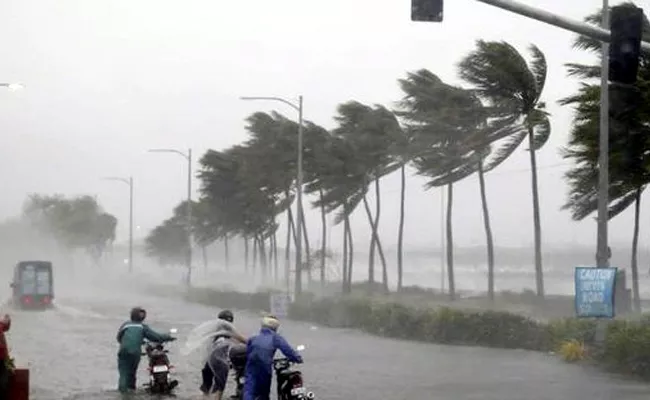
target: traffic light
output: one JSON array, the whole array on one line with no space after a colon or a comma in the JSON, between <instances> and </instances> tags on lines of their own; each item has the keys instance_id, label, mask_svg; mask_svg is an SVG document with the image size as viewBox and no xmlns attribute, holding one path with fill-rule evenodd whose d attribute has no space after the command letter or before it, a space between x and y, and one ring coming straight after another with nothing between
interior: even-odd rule
<instances>
[{"instance_id":1,"label":"traffic light","mask_svg":"<svg viewBox=\"0 0 650 400\"><path fill-rule=\"evenodd\" d=\"M644 17L642 9L630 4L612 7L611 14L611 23L610 28L611 34L611 38L609 50L609 80L613 82L628 84L633 84L636 82L639 64L640 49Z\"/></svg>"},{"instance_id":2,"label":"traffic light","mask_svg":"<svg viewBox=\"0 0 650 400\"><path fill-rule=\"evenodd\" d=\"M443 18L443 0L411 0L411 21L437 22L442 22Z\"/></svg>"}]
</instances>

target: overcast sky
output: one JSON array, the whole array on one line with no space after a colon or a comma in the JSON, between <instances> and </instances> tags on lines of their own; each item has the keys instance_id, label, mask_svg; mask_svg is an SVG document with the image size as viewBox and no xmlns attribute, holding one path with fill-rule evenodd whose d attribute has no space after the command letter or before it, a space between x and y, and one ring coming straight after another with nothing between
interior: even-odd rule
<instances>
[{"instance_id":1,"label":"overcast sky","mask_svg":"<svg viewBox=\"0 0 650 400\"><path fill-rule=\"evenodd\" d=\"M577 224L562 207L568 190L562 179L566 164L557 151L567 142L572 110L557 105L557 100L576 91L577 82L566 77L564 62L592 60L590 56L571 48L574 34L471 0L447 0L443 24L410 22L410 0L255 0L228 2L211 0L4 0L0 20L0 42L3 52L0 81L26 83L25 91L0 91L0 145L1 218L17 214L27 193L92 194L121 221L118 236L124 240L127 230L128 188L116 182L100 181L101 176L135 177L136 221L141 236L169 215L171 210L186 194L186 163L175 154L150 154L145 151L153 147L192 149L198 159L208 148L223 149L245 139L244 118L251 112L276 110L292 117L296 113L282 104L241 102L240 95L305 96L305 117L330 129L336 105L349 99L392 106L401 96L396 81L410 71L426 67L448 82L460 85L454 65L473 48L477 39L509 41L523 52L533 42L546 54L549 70L544 98L552 115L552 137L538 155L543 241L551 245L595 244L595 224L592 218ZM533 240L529 160L523 146L513 158L488 175L487 186L496 244L503 246L530 246ZM409 176L407 191L406 244L413 247L438 246L440 235L440 190L423 191L423 179ZM481 245L484 241L477 179L470 178L455 186L455 235L458 246ZM399 206L399 176L383 179L381 233L387 247L394 247ZM531 4L578 20L597 9L601 2L590 0L525 0ZM632 233L631 209L611 224L611 241L628 244ZM366 216L359 211L353 220L358 241L368 237ZM319 215L311 211L307 216L313 243L318 241ZM340 227L331 234L337 246L341 240ZM641 243L649 236L642 222ZM636 4L649 9L646 1Z\"/></svg>"}]
</instances>

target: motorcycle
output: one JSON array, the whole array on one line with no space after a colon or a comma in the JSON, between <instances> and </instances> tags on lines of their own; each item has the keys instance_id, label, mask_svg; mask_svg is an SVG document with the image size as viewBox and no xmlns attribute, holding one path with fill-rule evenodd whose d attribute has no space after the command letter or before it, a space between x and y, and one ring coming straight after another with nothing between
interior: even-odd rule
<instances>
[{"instance_id":1,"label":"motorcycle","mask_svg":"<svg viewBox=\"0 0 650 400\"><path fill-rule=\"evenodd\" d=\"M149 382L144 385L147 392L151 394L166 395L171 395L173 390L178 386L179 382L171 377L171 371L174 367L170 362L168 355L169 351L165 348L163 343L146 342L145 345L145 350L142 354L148 356L148 362ZM169 334L174 334L178 331L175 329L171 329Z\"/></svg>"},{"instance_id":2,"label":"motorcycle","mask_svg":"<svg viewBox=\"0 0 650 400\"><path fill-rule=\"evenodd\" d=\"M310 400L315 398L314 393L306 389L303 384L302 373L297 370L292 368L293 364L292 362L285 358L278 358L273 361L273 367L276 373L277 387L277 396L278 400ZM305 348L304 344L296 347L297 352L302 352Z\"/></svg>"},{"instance_id":3,"label":"motorcycle","mask_svg":"<svg viewBox=\"0 0 650 400\"><path fill-rule=\"evenodd\" d=\"M246 345L233 345L230 351L230 358L231 366L234 372L234 378L236 386L235 394L230 399L243 399L243 389L245 381L246 350Z\"/></svg>"},{"instance_id":4,"label":"motorcycle","mask_svg":"<svg viewBox=\"0 0 650 400\"><path fill-rule=\"evenodd\" d=\"M277 400L311 400L316 397L313 392L307 390L303 385L302 372L292 368L293 363L285 358L278 358L273 361L273 367L276 373L277 387ZM231 364L235 374L236 392L230 399L243 399L243 388L245 381L246 346L234 346L231 350L230 356ZM305 349L305 345L299 345L296 349L299 353Z\"/></svg>"}]
</instances>

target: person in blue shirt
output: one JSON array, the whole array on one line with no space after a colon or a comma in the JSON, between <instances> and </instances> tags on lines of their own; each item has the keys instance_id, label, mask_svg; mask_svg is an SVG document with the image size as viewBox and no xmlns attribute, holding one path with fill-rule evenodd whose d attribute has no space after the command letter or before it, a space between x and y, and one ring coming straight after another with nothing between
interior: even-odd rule
<instances>
[{"instance_id":1,"label":"person in blue shirt","mask_svg":"<svg viewBox=\"0 0 650 400\"><path fill-rule=\"evenodd\" d=\"M268 400L270 396L270 392L272 380L273 360L276 351L280 350L289 361L302 364L303 360L299 353L293 349L283 337L277 333L281 322L274 316L270 315L262 318L262 326L259 334L250 338L247 343L247 358L245 370L245 379L243 400Z\"/></svg>"},{"instance_id":2,"label":"person in blue shirt","mask_svg":"<svg viewBox=\"0 0 650 400\"><path fill-rule=\"evenodd\" d=\"M117 340L119 344L118 359L118 366L119 378L118 389L121 393L136 390L136 379L137 371L141 356L141 349L144 339L154 342L162 343L175 340L175 338L167 334L158 333L142 322L146 319L146 310L140 307L136 307L131 310L130 320L122 324L119 329L117 335Z\"/></svg>"}]
</instances>

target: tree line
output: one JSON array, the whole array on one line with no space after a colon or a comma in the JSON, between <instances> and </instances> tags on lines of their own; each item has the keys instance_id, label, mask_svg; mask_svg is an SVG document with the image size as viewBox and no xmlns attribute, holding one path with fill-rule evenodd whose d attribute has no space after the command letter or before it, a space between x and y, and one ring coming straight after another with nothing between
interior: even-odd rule
<instances>
[{"instance_id":1,"label":"tree line","mask_svg":"<svg viewBox=\"0 0 650 400\"><path fill-rule=\"evenodd\" d=\"M196 245L204 246L215 241L238 237L244 239L247 270L249 248L254 258L251 270L259 263L262 276L278 275L277 232L280 218L286 218L288 228L285 237L284 271L290 270L289 249L300 240L304 243L305 265L293 266L296 280L305 272L310 282L317 271L324 282L327 242L327 214L335 214L335 224L343 224L343 293L350 293L355 243L349 217L359 207L366 216L372 233L369 244L368 279L371 289L377 282L386 293L389 289L389 262L385 256L379 231L382 204L380 193L382 178L393 173L400 174L401 187L397 258L397 291L403 288L403 241L406 167L410 166L427 179L425 190L441 187L447 188L446 237L446 262L449 296L455 298L453 222L454 184L473 175L478 176L486 241L487 291L490 299L494 298L494 269L495 259L485 175L497 168L523 146L529 155L533 214L534 254L533 260L537 296L544 297L544 290L540 209L536 153L546 144L551 133L550 117L543 99L548 70L544 53L534 44L523 54L507 42L478 40L473 50L457 63L457 72L465 86L448 84L427 68L409 72L397 81L404 95L392 107L349 100L337 106L334 128L329 130L311 121L304 122L304 192L315 198L311 205L320 211L322 229L319 249L312 248L303 220L302 238L296 237L294 210L298 123L276 112L257 112L247 117L248 140L222 151L208 150L199 161L200 199L191 204L193 212L192 231ZM638 302L638 270L636 259L638 240L640 199L648 179L648 131L650 124L650 61L644 54L635 88L612 87L610 143L610 219L634 204L636 213L631 264L634 294ZM565 177L570 191L565 207L575 220L581 220L595 212L597 204L600 66L567 63L568 75L581 81L578 93L561 100L559 104L573 107L575 112L568 144L561 152L573 164ZM174 211L173 216L151 232L146 240L148 252L164 263L181 261L188 243L183 202ZM574 43L577 50L599 54L600 43L580 35ZM600 11L586 18L588 22L598 22ZM374 207L366 199L371 190L376 196ZM375 276L377 258L382 276ZM645 21L644 32L650 32L650 25Z\"/></svg>"},{"instance_id":2,"label":"tree line","mask_svg":"<svg viewBox=\"0 0 650 400\"><path fill-rule=\"evenodd\" d=\"M54 239L60 247L69 250L81 250L89 254L97 263L106 251L110 249L115 239L115 234L117 223L117 217L105 212L94 197L86 195L69 198L59 195L48 195L34 194L27 197L23 207L22 220L38 232Z\"/></svg>"}]
</instances>

